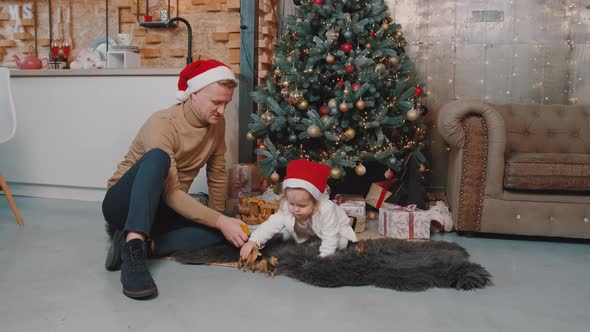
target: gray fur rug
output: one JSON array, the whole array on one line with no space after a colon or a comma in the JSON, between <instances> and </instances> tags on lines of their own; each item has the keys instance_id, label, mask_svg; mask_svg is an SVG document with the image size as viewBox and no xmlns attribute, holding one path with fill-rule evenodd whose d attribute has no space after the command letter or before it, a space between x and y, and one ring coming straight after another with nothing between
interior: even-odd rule
<instances>
[{"instance_id":1,"label":"gray fur rug","mask_svg":"<svg viewBox=\"0 0 590 332\"><path fill-rule=\"evenodd\" d=\"M469 262L467 250L454 243L435 241L412 242L392 239L364 240L366 250L364 254L359 253L354 245L327 258L318 258L319 240L297 245L293 242L272 241L266 244L262 252L265 257L275 256L279 258L278 275L284 275L312 285L323 287L358 286L370 285L402 291L422 291L432 287L445 288L453 288L461 290L472 290L491 285L491 274L479 264ZM173 258L182 264L200 264L237 262L240 250L227 244L204 249L174 253Z\"/></svg>"}]
</instances>

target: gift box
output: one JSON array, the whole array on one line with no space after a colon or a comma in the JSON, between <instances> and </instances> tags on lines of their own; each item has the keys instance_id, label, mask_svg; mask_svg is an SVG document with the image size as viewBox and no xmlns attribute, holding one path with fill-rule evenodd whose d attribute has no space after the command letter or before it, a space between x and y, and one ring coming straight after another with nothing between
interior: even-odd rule
<instances>
[{"instance_id":1,"label":"gift box","mask_svg":"<svg viewBox=\"0 0 590 332\"><path fill-rule=\"evenodd\" d=\"M379 209L379 217L378 230L379 234L392 238L399 239L430 239L431 213L427 211L416 209L414 204L406 207L386 203Z\"/></svg>"},{"instance_id":2,"label":"gift box","mask_svg":"<svg viewBox=\"0 0 590 332\"><path fill-rule=\"evenodd\" d=\"M355 233L361 233L365 231L366 223L366 216L360 216L348 215L349 217L350 224L353 229Z\"/></svg>"},{"instance_id":3,"label":"gift box","mask_svg":"<svg viewBox=\"0 0 590 332\"><path fill-rule=\"evenodd\" d=\"M337 204L344 209L345 212L350 216L366 216L366 203L364 197L357 195L336 194L333 201Z\"/></svg>"},{"instance_id":4,"label":"gift box","mask_svg":"<svg viewBox=\"0 0 590 332\"><path fill-rule=\"evenodd\" d=\"M366 197L366 203L378 209L382 206L382 204L393 194L388 191L389 187L395 182L395 178L387 181L377 182L372 184Z\"/></svg>"},{"instance_id":5,"label":"gift box","mask_svg":"<svg viewBox=\"0 0 590 332\"><path fill-rule=\"evenodd\" d=\"M229 181L229 197L234 198L242 198L251 197L253 192L261 192L263 182L264 178L260 175L260 167L250 163L240 163L230 169L228 183Z\"/></svg>"},{"instance_id":6,"label":"gift box","mask_svg":"<svg viewBox=\"0 0 590 332\"><path fill-rule=\"evenodd\" d=\"M349 218L351 226L356 233L360 233L365 231L366 221L366 203L363 196L358 195L336 194L333 201L341 207L347 214Z\"/></svg>"}]
</instances>

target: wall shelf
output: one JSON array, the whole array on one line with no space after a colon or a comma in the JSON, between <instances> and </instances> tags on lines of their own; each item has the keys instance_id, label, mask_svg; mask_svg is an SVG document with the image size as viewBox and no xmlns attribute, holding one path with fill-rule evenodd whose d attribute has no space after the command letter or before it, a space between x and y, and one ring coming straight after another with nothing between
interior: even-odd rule
<instances>
[{"instance_id":1,"label":"wall shelf","mask_svg":"<svg viewBox=\"0 0 590 332\"><path fill-rule=\"evenodd\" d=\"M176 12L174 17L171 12L170 0L167 1L168 5L167 12L168 12L168 16L167 20L163 21L160 20L156 21L145 21L146 16L152 17L149 12L149 0L145 0L146 12L145 11L144 21L140 20L140 4L141 0L137 0L136 15L137 25L148 28L159 28L176 27L176 25L167 26L168 21L170 18L179 16L179 0L176 0Z\"/></svg>"},{"instance_id":2,"label":"wall shelf","mask_svg":"<svg viewBox=\"0 0 590 332\"><path fill-rule=\"evenodd\" d=\"M177 23L173 23L169 26L168 27L167 22L160 22L162 21L154 22L141 22L137 21L139 22L138 25L143 27L152 28L160 28L173 27L177 27Z\"/></svg>"}]
</instances>

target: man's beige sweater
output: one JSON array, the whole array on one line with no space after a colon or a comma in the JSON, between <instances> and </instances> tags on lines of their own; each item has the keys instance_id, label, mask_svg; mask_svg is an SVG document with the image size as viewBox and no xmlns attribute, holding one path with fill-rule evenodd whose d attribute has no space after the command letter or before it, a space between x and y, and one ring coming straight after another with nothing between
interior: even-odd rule
<instances>
[{"instance_id":1,"label":"man's beige sweater","mask_svg":"<svg viewBox=\"0 0 590 332\"><path fill-rule=\"evenodd\" d=\"M123 161L119 164L115 173L108 181L108 188L112 186L148 151L155 148L159 148L168 153L171 159L171 165L165 182L163 196L164 202L171 208L187 219L213 227L224 209L225 203L226 181L226 165L224 155L226 150L225 137L225 122L223 118L216 124L207 124L194 113L191 108L191 100L189 100L153 114L140 129ZM206 164L206 168L209 193L210 208L204 206L188 195L188 190L199 171Z\"/></svg>"}]
</instances>

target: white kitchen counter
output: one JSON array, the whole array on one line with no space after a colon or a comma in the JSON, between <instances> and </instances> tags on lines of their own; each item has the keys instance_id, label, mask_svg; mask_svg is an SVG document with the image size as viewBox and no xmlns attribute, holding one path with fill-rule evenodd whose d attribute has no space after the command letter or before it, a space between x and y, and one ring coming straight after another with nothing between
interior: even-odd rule
<instances>
[{"instance_id":1,"label":"white kitchen counter","mask_svg":"<svg viewBox=\"0 0 590 332\"><path fill-rule=\"evenodd\" d=\"M106 69L102 69L86 70L82 69L68 70L44 69L38 70L25 70L11 69L11 77L45 77L49 76L53 77L70 76L177 76L183 68L130 68L126 69L116 68L108 68Z\"/></svg>"},{"instance_id":2,"label":"white kitchen counter","mask_svg":"<svg viewBox=\"0 0 590 332\"><path fill-rule=\"evenodd\" d=\"M9 142L0 144L0 168L10 184L13 194L30 196L100 201L104 196L107 181L127 151L132 140L143 123L153 112L166 108L175 103L179 69L103 69L99 70L11 70L11 83L16 106L17 120L16 136ZM226 111L226 140L228 144L227 160L229 166L237 161L238 135L238 89L236 89L233 100ZM195 180L191 192L207 191L204 170Z\"/></svg>"}]
</instances>

